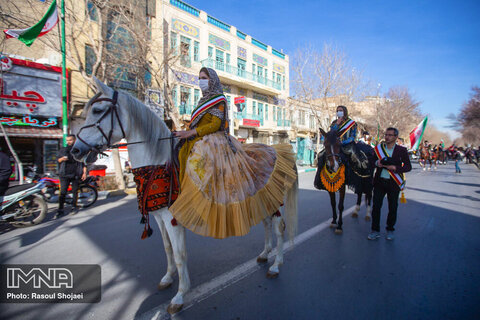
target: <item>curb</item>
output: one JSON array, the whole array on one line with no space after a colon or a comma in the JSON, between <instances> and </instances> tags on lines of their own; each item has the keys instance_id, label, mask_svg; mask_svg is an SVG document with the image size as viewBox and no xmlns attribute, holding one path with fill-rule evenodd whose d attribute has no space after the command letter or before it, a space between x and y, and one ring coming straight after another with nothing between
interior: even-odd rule
<instances>
[{"instance_id":1,"label":"curb","mask_svg":"<svg viewBox=\"0 0 480 320\"><path fill-rule=\"evenodd\" d=\"M124 190L116 189L118 190L99 191L98 193L98 197L103 199L117 196L136 195L136 188L128 188Z\"/></svg>"}]
</instances>

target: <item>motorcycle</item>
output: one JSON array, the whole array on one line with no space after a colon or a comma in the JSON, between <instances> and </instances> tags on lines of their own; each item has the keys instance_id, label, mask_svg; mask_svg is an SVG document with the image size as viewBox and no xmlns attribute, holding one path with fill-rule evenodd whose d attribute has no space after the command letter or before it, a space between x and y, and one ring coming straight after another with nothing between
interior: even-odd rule
<instances>
[{"instance_id":1,"label":"motorcycle","mask_svg":"<svg viewBox=\"0 0 480 320\"><path fill-rule=\"evenodd\" d=\"M98 187L97 182L98 178L94 176L88 176L84 181L80 181L78 191L77 202L77 206L81 208L85 208L89 207L95 203L98 197ZM58 203L59 199L59 192L60 180L51 176L50 174L47 174L43 177L36 173L35 167L32 172L27 175L28 179L35 181L44 181L46 184L46 189L44 189L43 194L45 198L48 203ZM71 205L73 202L72 186L71 188L71 184L67 190L67 194L65 200L66 203Z\"/></svg>"},{"instance_id":2,"label":"motorcycle","mask_svg":"<svg viewBox=\"0 0 480 320\"><path fill-rule=\"evenodd\" d=\"M1 201L0 208L0 221L3 223L8 223L17 228L32 226L40 223L45 218L47 211L47 205L41 193L46 184L43 180L36 183L31 183L15 186L8 188L4 196L0 197Z\"/></svg>"}]
</instances>

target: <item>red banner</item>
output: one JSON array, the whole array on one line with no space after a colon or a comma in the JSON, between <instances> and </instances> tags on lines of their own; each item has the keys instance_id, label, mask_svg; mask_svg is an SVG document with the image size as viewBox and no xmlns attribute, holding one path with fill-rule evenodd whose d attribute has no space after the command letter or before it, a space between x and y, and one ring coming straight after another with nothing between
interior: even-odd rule
<instances>
[{"instance_id":1,"label":"red banner","mask_svg":"<svg viewBox=\"0 0 480 320\"><path fill-rule=\"evenodd\" d=\"M247 119L243 119L243 125L246 126L256 127L260 127L260 121L258 120Z\"/></svg>"}]
</instances>

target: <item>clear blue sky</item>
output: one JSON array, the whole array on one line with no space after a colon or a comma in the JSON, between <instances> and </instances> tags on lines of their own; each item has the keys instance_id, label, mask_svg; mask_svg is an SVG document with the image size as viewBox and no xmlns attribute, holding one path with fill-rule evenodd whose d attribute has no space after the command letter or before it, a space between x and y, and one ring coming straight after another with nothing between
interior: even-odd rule
<instances>
[{"instance_id":1,"label":"clear blue sky","mask_svg":"<svg viewBox=\"0 0 480 320\"><path fill-rule=\"evenodd\" d=\"M392 86L400 85L409 87L415 98L422 102L421 109L440 130L448 123L445 118L451 112L457 113L464 101L468 99L471 85L480 85L480 0L435 1L407 0L337 0L323 1L245 0L239 1L225 0L215 1L185 0L191 5L231 25L263 42L292 56L297 48L303 44L310 43L321 49L324 42L333 43L346 52L355 67L362 68L368 78L381 84L383 92Z\"/></svg>"}]
</instances>

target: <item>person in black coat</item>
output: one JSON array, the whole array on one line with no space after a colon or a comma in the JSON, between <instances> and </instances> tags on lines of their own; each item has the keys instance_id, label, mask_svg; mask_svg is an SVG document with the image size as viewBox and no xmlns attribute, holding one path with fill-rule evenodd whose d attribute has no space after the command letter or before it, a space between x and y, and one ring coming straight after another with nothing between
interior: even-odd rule
<instances>
[{"instance_id":1,"label":"person in black coat","mask_svg":"<svg viewBox=\"0 0 480 320\"><path fill-rule=\"evenodd\" d=\"M11 164L10 162L10 158L3 152L2 152L0 148L0 196L4 196L5 193L8 188L9 184L9 179L12 172Z\"/></svg>"},{"instance_id":2,"label":"person in black coat","mask_svg":"<svg viewBox=\"0 0 480 320\"><path fill-rule=\"evenodd\" d=\"M371 233L367 236L369 240L374 240L380 238L380 215L384 197L387 196L388 201L387 232L386 240L394 240L393 232L397 217L398 200L400 192L405 181L404 173L411 171L411 164L409 159L408 150L404 147L396 144L399 132L396 128L391 127L386 129L384 142L376 147L373 164L376 170L374 174L373 185L374 185Z\"/></svg>"},{"instance_id":3,"label":"person in black coat","mask_svg":"<svg viewBox=\"0 0 480 320\"><path fill-rule=\"evenodd\" d=\"M72 185L73 202L72 204L74 214L78 211L77 203L78 189L80 180L85 180L87 176L86 172L87 172L86 167L83 163L75 160L71 154L71 150L75 142L75 135L67 135L67 146L60 149L58 153L59 170L60 186L59 206L56 217L61 217L64 213L64 207L65 199L69 185Z\"/></svg>"}]
</instances>

